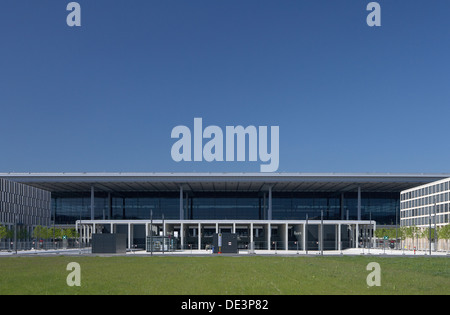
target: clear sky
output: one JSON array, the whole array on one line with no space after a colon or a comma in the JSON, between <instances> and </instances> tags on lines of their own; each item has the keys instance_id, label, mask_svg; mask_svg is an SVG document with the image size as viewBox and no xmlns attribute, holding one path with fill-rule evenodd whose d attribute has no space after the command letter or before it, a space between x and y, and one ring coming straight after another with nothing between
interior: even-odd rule
<instances>
[{"instance_id":1,"label":"clear sky","mask_svg":"<svg viewBox=\"0 0 450 315\"><path fill-rule=\"evenodd\" d=\"M194 117L202 117L204 125L280 126L280 172L416 172L435 173L450 172L450 0L380 0L382 27L369 27L366 23L368 0L132 0L80 0L82 27L69 27L66 23L68 0L1 0L0 6L0 172L258 172L261 162L173 162L170 152L174 140L170 136L173 127L184 124L192 129Z\"/></svg>"}]
</instances>

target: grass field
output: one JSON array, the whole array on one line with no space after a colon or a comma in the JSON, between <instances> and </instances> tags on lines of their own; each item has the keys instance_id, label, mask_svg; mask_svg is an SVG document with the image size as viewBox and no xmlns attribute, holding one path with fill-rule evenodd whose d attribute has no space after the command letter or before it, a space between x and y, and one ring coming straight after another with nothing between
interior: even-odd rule
<instances>
[{"instance_id":1,"label":"grass field","mask_svg":"<svg viewBox=\"0 0 450 315\"><path fill-rule=\"evenodd\" d=\"M80 256L56 256L52 257L0 257L0 294L175 294L188 295L225 294L250 295L303 294L450 294L450 258L402 257L352 256L334 257L226 256L187 257L171 257L167 256L141 257L120 256L108 257ZM81 268L81 287L69 287L66 283L66 278L70 272L66 269L68 262L78 262ZM365 281L370 272L365 269L369 262L378 262L381 268L381 286L369 287Z\"/></svg>"}]
</instances>

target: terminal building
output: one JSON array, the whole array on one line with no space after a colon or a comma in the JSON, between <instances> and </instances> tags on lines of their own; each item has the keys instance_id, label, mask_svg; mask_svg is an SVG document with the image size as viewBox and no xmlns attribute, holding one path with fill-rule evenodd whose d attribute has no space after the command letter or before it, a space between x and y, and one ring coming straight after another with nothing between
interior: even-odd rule
<instances>
[{"instance_id":1,"label":"terminal building","mask_svg":"<svg viewBox=\"0 0 450 315\"><path fill-rule=\"evenodd\" d=\"M51 219L57 226L66 225L76 227L81 233L83 241L89 242L93 233L122 233L127 235L128 248L144 248L147 235L168 237L180 249L204 249L211 245L214 233L237 233L239 248L268 249L286 250L291 249L344 249L350 247L365 246L376 227L401 225L400 200L402 191L450 177L450 174L378 174L234 173L2 173L0 177L51 193Z\"/></svg>"}]
</instances>

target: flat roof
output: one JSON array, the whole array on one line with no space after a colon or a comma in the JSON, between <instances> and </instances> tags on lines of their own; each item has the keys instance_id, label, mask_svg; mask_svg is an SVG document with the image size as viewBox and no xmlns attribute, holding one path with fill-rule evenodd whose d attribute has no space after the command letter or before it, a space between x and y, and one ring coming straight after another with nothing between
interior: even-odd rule
<instances>
[{"instance_id":1,"label":"flat roof","mask_svg":"<svg viewBox=\"0 0 450 315\"><path fill-rule=\"evenodd\" d=\"M450 177L448 178L446 178L438 180L431 182L418 186L402 191L400 192L402 193L406 193L417 190L428 187L435 185L436 185L450 181ZM440 192L435 192L438 193ZM418 196L417 198L419 198Z\"/></svg>"},{"instance_id":2,"label":"flat roof","mask_svg":"<svg viewBox=\"0 0 450 315\"><path fill-rule=\"evenodd\" d=\"M17 182L53 192L88 192L93 185L96 190L108 192L152 191L161 192L179 191L181 186L186 191L266 191L271 187L273 192L344 192L355 191L360 187L363 192L398 192L439 180L450 177L448 173L436 174L414 173L132 173L128 172L124 173L116 172L114 173L0 173L0 178L5 178Z\"/></svg>"}]
</instances>

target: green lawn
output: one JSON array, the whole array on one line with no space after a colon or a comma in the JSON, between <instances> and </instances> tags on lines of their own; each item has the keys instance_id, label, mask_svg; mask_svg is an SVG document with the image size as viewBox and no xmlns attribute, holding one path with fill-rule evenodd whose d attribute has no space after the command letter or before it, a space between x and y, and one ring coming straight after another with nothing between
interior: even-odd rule
<instances>
[{"instance_id":1,"label":"green lawn","mask_svg":"<svg viewBox=\"0 0 450 315\"><path fill-rule=\"evenodd\" d=\"M0 257L0 294L182 294L248 294L257 295L270 294L433 294L450 294L450 258L402 257L354 256L336 257L228 256L185 257L164 256L142 257L119 256L109 257L80 256L58 256L54 257ZM69 262L78 262L81 267L81 287L69 287L66 283L66 278L70 271L66 271L66 267ZM370 272L365 269L369 262L378 262L381 268L381 287L367 287L366 278Z\"/></svg>"}]
</instances>

